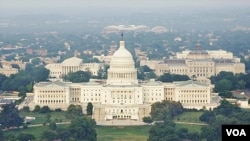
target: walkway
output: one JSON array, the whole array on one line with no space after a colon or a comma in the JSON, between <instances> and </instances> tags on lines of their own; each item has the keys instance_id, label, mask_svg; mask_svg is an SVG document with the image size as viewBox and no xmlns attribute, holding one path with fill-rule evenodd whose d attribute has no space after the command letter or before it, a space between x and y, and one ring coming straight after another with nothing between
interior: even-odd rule
<instances>
[{"instance_id":1,"label":"walkway","mask_svg":"<svg viewBox=\"0 0 250 141\"><path fill-rule=\"evenodd\" d=\"M128 120L118 120L102 121L96 121L97 126L98 125L107 126L136 126L147 125L149 124L142 122L144 121L137 121L126 119Z\"/></svg>"}]
</instances>

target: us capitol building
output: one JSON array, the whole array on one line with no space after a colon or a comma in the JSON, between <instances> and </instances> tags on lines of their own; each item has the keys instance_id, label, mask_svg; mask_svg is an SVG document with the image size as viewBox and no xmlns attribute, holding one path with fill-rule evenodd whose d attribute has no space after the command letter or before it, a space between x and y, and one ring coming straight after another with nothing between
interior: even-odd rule
<instances>
[{"instance_id":1,"label":"us capitol building","mask_svg":"<svg viewBox=\"0 0 250 141\"><path fill-rule=\"evenodd\" d=\"M208 109L218 106L218 100L216 103L213 99L212 93L213 85L192 80L179 82L167 83L160 82L152 79L146 82L140 82L137 78L137 70L135 67L135 63L131 54L125 47L125 41L120 40L120 48L114 53L110 62L110 67L108 71L108 77L106 81L102 82L91 80L88 82L79 83L65 82L59 80L51 82L41 82L34 85L34 90L32 95L28 96L29 102L27 102L22 106L29 106L32 110L36 105L43 106L48 106L52 109L61 108L62 110L66 110L70 104L82 105L84 112L85 112L88 101L93 104L93 118L97 121L105 121L115 119L129 119L139 121L141 121L144 116L149 116L150 114L152 104L159 101L166 100L178 101L182 103L183 107L200 109L204 108ZM73 66L74 62L72 62Z\"/></svg>"}]
</instances>

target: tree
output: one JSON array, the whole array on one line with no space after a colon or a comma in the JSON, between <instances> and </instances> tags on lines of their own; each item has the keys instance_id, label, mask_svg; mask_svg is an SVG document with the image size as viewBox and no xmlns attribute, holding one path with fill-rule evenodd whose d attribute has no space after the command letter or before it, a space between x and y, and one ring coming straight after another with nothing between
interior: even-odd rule
<instances>
[{"instance_id":1,"label":"tree","mask_svg":"<svg viewBox=\"0 0 250 141\"><path fill-rule=\"evenodd\" d=\"M91 73L90 72L78 71L76 72L72 72L67 74L64 78L66 80L73 82L88 82L91 76Z\"/></svg>"},{"instance_id":2,"label":"tree","mask_svg":"<svg viewBox=\"0 0 250 141\"><path fill-rule=\"evenodd\" d=\"M217 132L218 133L217 129L216 131L215 128L211 128L210 126L205 126L201 128L201 137L202 139L206 139L206 141L215 141L219 140L218 136Z\"/></svg>"},{"instance_id":3,"label":"tree","mask_svg":"<svg viewBox=\"0 0 250 141\"><path fill-rule=\"evenodd\" d=\"M145 79L145 75L144 70L142 67L139 67L137 71L137 78L143 80Z\"/></svg>"},{"instance_id":4,"label":"tree","mask_svg":"<svg viewBox=\"0 0 250 141\"><path fill-rule=\"evenodd\" d=\"M17 138L18 141L28 141L35 140L35 136L31 134L28 134L22 133L18 135Z\"/></svg>"},{"instance_id":5,"label":"tree","mask_svg":"<svg viewBox=\"0 0 250 141\"><path fill-rule=\"evenodd\" d=\"M152 103L151 113L150 113L153 120L155 121L160 120L171 119L176 116L183 113L184 110L183 107L180 102L171 101L167 100L163 100L162 102L157 102L153 104Z\"/></svg>"},{"instance_id":6,"label":"tree","mask_svg":"<svg viewBox=\"0 0 250 141\"><path fill-rule=\"evenodd\" d=\"M4 76L3 78L0 76L1 88L2 90L11 91L17 91L28 92L32 91L33 83L34 82L46 81L48 78L49 74L49 70L48 70L42 66L35 67L30 64L27 64L25 70L20 70L17 74L13 74L9 77L5 78ZM4 79L3 82L1 79Z\"/></svg>"},{"instance_id":7,"label":"tree","mask_svg":"<svg viewBox=\"0 0 250 141\"><path fill-rule=\"evenodd\" d=\"M40 112L41 109L39 105L36 105L33 111L34 112Z\"/></svg>"},{"instance_id":8,"label":"tree","mask_svg":"<svg viewBox=\"0 0 250 141\"><path fill-rule=\"evenodd\" d=\"M179 138L183 139L187 139L188 135L188 130L185 128L179 128L181 129L177 130L177 134Z\"/></svg>"},{"instance_id":9,"label":"tree","mask_svg":"<svg viewBox=\"0 0 250 141\"><path fill-rule=\"evenodd\" d=\"M2 106L3 109L0 114L0 124L3 125L1 126L5 128L14 127L18 127L22 125L23 124L23 120L19 115L18 110L16 109L14 104L12 103L10 104L6 104Z\"/></svg>"},{"instance_id":10,"label":"tree","mask_svg":"<svg viewBox=\"0 0 250 141\"><path fill-rule=\"evenodd\" d=\"M57 108L56 107L55 112L62 112L62 109L61 108Z\"/></svg>"},{"instance_id":11,"label":"tree","mask_svg":"<svg viewBox=\"0 0 250 141\"><path fill-rule=\"evenodd\" d=\"M96 136L97 137L96 131L95 129L96 123L93 119L83 116L79 117L78 117L73 120L72 121L70 125L69 130L71 133L71 137L73 137L73 139L78 140L84 140L95 141L97 140Z\"/></svg>"},{"instance_id":12,"label":"tree","mask_svg":"<svg viewBox=\"0 0 250 141\"><path fill-rule=\"evenodd\" d=\"M222 100L220 105L214 109L214 111L217 115L221 115L228 116L235 113L241 112L241 109L237 106L232 104L226 100Z\"/></svg>"},{"instance_id":13,"label":"tree","mask_svg":"<svg viewBox=\"0 0 250 141\"><path fill-rule=\"evenodd\" d=\"M236 118L240 121L241 121L241 124L248 124L249 126L250 122L250 111L243 111L235 115Z\"/></svg>"},{"instance_id":14,"label":"tree","mask_svg":"<svg viewBox=\"0 0 250 141\"><path fill-rule=\"evenodd\" d=\"M37 82L46 81L49 77L49 73L50 73L48 69L47 69L43 66L39 66L35 67L32 67L32 72L31 70L30 74L33 78L32 77L33 81Z\"/></svg>"},{"instance_id":15,"label":"tree","mask_svg":"<svg viewBox=\"0 0 250 141\"><path fill-rule=\"evenodd\" d=\"M31 81L30 83L26 85L26 91L28 92L32 92L33 88L33 83Z\"/></svg>"},{"instance_id":16,"label":"tree","mask_svg":"<svg viewBox=\"0 0 250 141\"><path fill-rule=\"evenodd\" d=\"M175 129L175 125L172 121L166 120L168 121L164 121L164 123L157 123L153 126L150 128L149 133L149 137L148 141L181 141L181 138L178 137L176 127Z\"/></svg>"},{"instance_id":17,"label":"tree","mask_svg":"<svg viewBox=\"0 0 250 141\"><path fill-rule=\"evenodd\" d=\"M231 83L234 79L234 74L231 72L227 72L223 71L221 72L217 75L215 76L211 76L210 80L211 78L211 83L214 84L215 84L221 80L225 79L231 81Z\"/></svg>"},{"instance_id":18,"label":"tree","mask_svg":"<svg viewBox=\"0 0 250 141\"><path fill-rule=\"evenodd\" d=\"M249 76L249 74L242 74L244 73L236 74L235 75L231 72L227 72L221 71L217 76L213 76L210 78L212 83L215 84L215 91L217 92L221 92L233 90L238 89L243 89L248 88L248 84L249 80L247 76Z\"/></svg>"},{"instance_id":19,"label":"tree","mask_svg":"<svg viewBox=\"0 0 250 141\"><path fill-rule=\"evenodd\" d=\"M50 123L51 115L52 114L48 113L46 115L46 122Z\"/></svg>"},{"instance_id":20,"label":"tree","mask_svg":"<svg viewBox=\"0 0 250 141\"><path fill-rule=\"evenodd\" d=\"M42 133L41 138L49 141L51 141L57 139L57 135L55 131L50 130L46 130Z\"/></svg>"},{"instance_id":21,"label":"tree","mask_svg":"<svg viewBox=\"0 0 250 141\"><path fill-rule=\"evenodd\" d=\"M236 89L245 89L246 83L247 82L243 80L239 80L237 83L236 87L238 88Z\"/></svg>"},{"instance_id":22,"label":"tree","mask_svg":"<svg viewBox=\"0 0 250 141\"><path fill-rule=\"evenodd\" d=\"M0 141L4 141L5 140L4 137L3 130L1 128L0 133Z\"/></svg>"},{"instance_id":23,"label":"tree","mask_svg":"<svg viewBox=\"0 0 250 141\"><path fill-rule=\"evenodd\" d=\"M0 89L2 89L1 86L2 88L2 84L7 78L8 77L2 74L0 74L0 87L1 85Z\"/></svg>"},{"instance_id":24,"label":"tree","mask_svg":"<svg viewBox=\"0 0 250 141\"><path fill-rule=\"evenodd\" d=\"M11 64L12 68L15 68L19 70L20 68L18 64Z\"/></svg>"},{"instance_id":25,"label":"tree","mask_svg":"<svg viewBox=\"0 0 250 141\"><path fill-rule=\"evenodd\" d=\"M154 70L150 69L147 65L143 65L145 66L142 66L142 68L144 71L145 72L150 72Z\"/></svg>"},{"instance_id":26,"label":"tree","mask_svg":"<svg viewBox=\"0 0 250 141\"><path fill-rule=\"evenodd\" d=\"M49 107L48 106L44 106L40 109L40 113L50 113L51 111Z\"/></svg>"},{"instance_id":27,"label":"tree","mask_svg":"<svg viewBox=\"0 0 250 141\"><path fill-rule=\"evenodd\" d=\"M151 124L153 121L151 117L149 116L147 117L143 117L142 121L143 119L143 123L144 122L148 124Z\"/></svg>"},{"instance_id":28,"label":"tree","mask_svg":"<svg viewBox=\"0 0 250 141\"><path fill-rule=\"evenodd\" d=\"M87 110L87 115L92 115L93 109L93 105L90 101L87 105L86 112Z\"/></svg>"},{"instance_id":29,"label":"tree","mask_svg":"<svg viewBox=\"0 0 250 141\"><path fill-rule=\"evenodd\" d=\"M56 130L57 126L55 122L50 122L49 124L49 128L52 130Z\"/></svg>"},{"instance_id":30,"label":"tree","mask_svg":"<svg viewBox=\"0 0 250 141\"><path fill-rule=\"evenodd\" d=\"M199 117L200 121L208 123L210 123L215 120L215 115L214 111L206 111Z\"/></svg>"},{"instance_id":31,"label":"tree","mask_svg":"<svg viewBox=\"0 0 250 141\"><path fill-rule=\"evenodd\" d=\"M221 128L222 126L220 125L226 124L230 125L235 124L239 124L239 120L235 119L237 118L233 118L229 117L231 118L221 115L217 115L213 121L208 124L210 125L202 127L201 130L201 137L202 139L206 139L208 141L216 141L221 139L221 133L222 135L221 130L222 132Z\"/></svg>"},{"instance_id":32,"label":"tree","mask_svg":"<svg viewBox=\"0 0 250 141\"><path fill-rule=\"evenodd\" d=\"M231 81L226 79L223 79L219 81L215 84L215 91L217 92L221 92L228 91L232 90L232 82Z\"/></svg>"},{"instance_id":33,"label":"tree","mask_svg":"<svg viewBox=\"0 0 250 141\"><path fill-rule=\"evenodd\" d=\"M229 91L223 91L219 93L219 97L220 96L224 98L233 98L233 93Z\"/></svg>"},{"instance_id":34,"label":"tree","mask_svg":"<svg viewBox=\"0 0 250 141\"><path fill-rule=\"evenodd\" d=\"M26 92L24 91L19 91L18 96L22 98L23 100L26 96Z\"/></svg>"},{"instance_id":35,"label":"tree","mask_svg":"<svg viewBox=\"0 0 250 141\"><path fill-rule=\"evenodd\" d=\"M165 73L159 77L158 80L163 82L167 82L180 81L186 81L191 79L186 75L173 74L167 73Z\"/></svg>"},{"instance_id":36,"label":"tree","mask_svg":"<svg viewBox=\"0 0 250 141\"><path fill-rule=\"evenodd\" d=\"M30 112L30 108L28 106L24 106L22 110L25 112Z\"/></svg>"},{"instance_id":37,"label":"tree","mask_svg":"<svg viewBox=\"0 0 250 141\"><path fill-rule=\"evenodd\" d=\"M145 79L149 79L156 78L156 74L152 71L147 73L146 72Z\"/></svg>"},{"instance_id":38,"label":"tree","mask_svg":"<svg viewBox=\"0 0 250 141\"><path fill-rule=\"evenodd\" d=\"M245 75L244 80L246 83L245 87L249 89L250 89L250 78L249 80L250 76L250 72L249 72ZM249 60L250 60L250 59L249 58ZM250 66L249 65L249 67L250 67Z\"/></svg>"},{"instance_id":39,"label":"tree","mask_svg":"<svg viewBox=\"0 0 250 141\"><path fill-rule=\"evenodd\" d=\"M40 58L33 58L31 61L32 64L35 65L39 65L40 61Z\"/></svg>"},{"instance_id":40,"label":"tree","mask_svg":"<svg viewBox=\"0 0 250 141\"><path fill-rule=\"evenodd\" d=\"M67 107L66 116L68 118L73 119L79 116L83 116L82 109L83 108L79 105L75 105L71 104L72 105L69 105L68 109Z\"/></svg>"}]
</instances>

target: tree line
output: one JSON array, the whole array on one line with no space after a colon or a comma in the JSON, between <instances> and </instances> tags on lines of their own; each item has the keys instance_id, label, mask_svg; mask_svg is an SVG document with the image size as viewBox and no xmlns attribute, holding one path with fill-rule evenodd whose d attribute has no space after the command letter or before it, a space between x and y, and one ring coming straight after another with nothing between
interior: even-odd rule
<instances>
[{"instance_id":1,"label":"tree line","mask_svg":"<svg viewBox=\"0 0 250 141\"><path fill-rule=\"evenodd\" d=\"M196 141L206 140L207 141L221 141L221 126L225 124L250 124L250 111L239 108L236 104L229 102L225 100L222 100L219 106L213 109L213 111L209 110L202 110L203 114L199 118L201 122L207 123L207 125L202 127L200 133L191 133L185 128L176 128L176 124L172 121L174 117L183 113L186 111L179 102L169 101L164 100L164 101L152 104L152 109L149 117L143 117L143 121L150 124L154 121L154 125L150 128L148 141L158 141L162 140L163 141L167 140L181 141L185 140ZM196 109L192 111L197 111Z\"/></svg>"},{"instance_id":2,"label":"tree line","mask_svg":"<svg viewBox=\"0 0 250 141\"><path fill-rule=\"evenodd\" d=\"M71 120L69 126L62 128L58 128L56 122L56 121L51 120L51 115L49 113L53 111L47 106L40 107L37 104L32 112L37 113L41 113L46 114L46 120L43 124L43 127L44 126L48 125L49 129L42 132L41 137L40 139L49 141L56 140L86 140L93 141L97 140L96 129L95 131L96 124L95 120L91 118L93 107L92 103L88 103L87 108L87 114L83 114L83 111L81 106L80 105L76 105L70 104L65 113L66 118ZM7 129L15 127L20 128L18 127L23 126L24 131L27 127L28 129L27 123L22 122L25 121L19 116L19 112L16 108L14 103L10 103L12 104L7 104L3 106L3 110L0 114L0 119L1 129ZM37 138L33 135L28 133L21 133L17 135L5 136L4 135L2 130L0 130L0 141L8 140L13 141L11 140L16 141L16 140L23 141L34 140ZM22 110L26 112L31 112L28 107L24 107ZM60 109L55 109L55 111L59 112L63 111Z\"/></svg>"},{"instance_id":3,"label":"tree line","mask_svg":"<svg viewBox=\"0 0 250 141\"><path fill-rule=\"evenodd\" d=\"M144 116L143 121L150 124L154 121L154 125L150 128L149 133L148 141L181 141L185 140L200 141L200 137L199 133L191 133L185 128L176 128L176 124L173 122L173 118L184 113L185 110L180 102L171 101L167 100L163 100L163 101L152 104L151 110L150 117L145 117Z\"/></svg>"},{"instance_id":4,"label":"tree line","mask_svg":"<svg viewBox=\"0 0 250 141\"><path fill-rule=\"evenodd\" d=\"M6 91L20 91L31 92L33 87L33 85L34 83L47 80L49 75L49 70L48 70L42 66L35 66L31 64L27 63L29 64L26 64L25 70L20 70L17 74L13 74L8 77L4 75L0 74L0 81L1 87L0 89Z\"/></svg>"},{"instance_id":5,"label":"tree line","mask_svg":"<svg viewBox=\"0 0 250 141\"><path fill-rule=\"evenodd\" d=\"M233 72L229 72L221 71L217 76L213 76L210 78L211 82L211 83L215 85L214 90L214 91L219 93L220 96L227 98L231 98L233 97L232 90L239 90L250 89L250 73L242 74L244 73L236 74L231 73Z\"/></svg>"},{"instance_id":6,"label":"tree line","mask_svg":"<svg viewBox=\"0 0 250 141\"><path fill-rule=\"evenodd\" d=\"M225 100L222 100L220 106L219 106L212 111L206 111L200 116L200 120L208 124L208 126L205 126L201 128L201 131L200 136L203 140L204 137L207 141L220 141L221 139L221 126L227 124L231 125L240 124L246 124L246 125L250 124L250 112L246 110L240 108L236 105L229 102Z\"/></svg>"}]
</instances>

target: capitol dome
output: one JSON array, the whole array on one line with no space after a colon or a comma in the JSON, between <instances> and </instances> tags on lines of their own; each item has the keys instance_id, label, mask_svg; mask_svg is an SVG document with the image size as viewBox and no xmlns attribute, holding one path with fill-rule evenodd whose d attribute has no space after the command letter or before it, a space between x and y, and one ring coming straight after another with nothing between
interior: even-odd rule
<instances>
[{"instance_id":1,"label":"capitol dome","mask_svg":"<svg viewBox=\"0 0 250 141\"><path fill-rule=\"evenodd\" d=\"M125 48L125 42L122 40L121 39L119 49L114 53L110 62L110 68L108 71L108 75L107 84L118 85L127 85L136 84L138 83L137 76L137 71L135 68L135 64L133 58L133 57L129 51Z\"/></svg>"},{"instance_id":2,"label":"capitol dome","mask_svg":"<svg viewBox=\"0 0 250 141\"><path fill-rule=\"evenodd\" d=\"M123 63L130 64L132 63L134 66L134 63L133 58L131 54L125 47L125 43L124 41L120 41L120 46L118 50L113 54L110 64L118 63L119 64ZM110 67L112 67L111 65Z\"/></svg>"}]
</instances>

